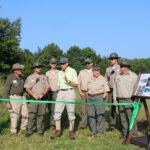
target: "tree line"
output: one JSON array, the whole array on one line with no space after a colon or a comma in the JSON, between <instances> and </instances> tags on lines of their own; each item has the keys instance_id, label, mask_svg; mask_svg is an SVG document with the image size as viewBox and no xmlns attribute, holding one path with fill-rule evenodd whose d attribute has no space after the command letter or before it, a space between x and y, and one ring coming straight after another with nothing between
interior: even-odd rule
<instances>
[{"instance_id":1,"label":"tree line","mask_svg":"<svg viewBox=\"0 0 150 150\"><path fill-rule=\"evenodd\" d=\"M68 58L69 60L69 64L79 72L81 69L85 68L84 60L87 58L91 58L93 61L93 63L99 65L101 69L101 72L104 76L106 68L110 65L110 64L109 60L105 57L101 57L101 55L96 53L91 47L86 47L82 49L80 47L76 46L72 46L68 49L66 53L64 53L62 49L60 49L58 45L54 43L47 44L43 49L39 48L38 48L36 52L32 53L29 49L24 49L20 48L21 34L21 19L19 18L13 21L7 18L0 18L0 76L2 79L6 79L6 78L11 72L12 65L15 63L20 63L24 65L25 67L23 71L23 75L25 78L30 74L32 73L32 66L35 61L38 61L44 65L42 72L43 73L45 73L49 68L49 62L50 58L55 57L59 63L59 59L64 56ZM144 59L131 59L131 66L132 64L131 70L132 70L138 74L139 72L144 71L150 71L150 58L146 58ZM60 67L58 63L58 69L60 69Z\"/></svg>"}]
</instances>

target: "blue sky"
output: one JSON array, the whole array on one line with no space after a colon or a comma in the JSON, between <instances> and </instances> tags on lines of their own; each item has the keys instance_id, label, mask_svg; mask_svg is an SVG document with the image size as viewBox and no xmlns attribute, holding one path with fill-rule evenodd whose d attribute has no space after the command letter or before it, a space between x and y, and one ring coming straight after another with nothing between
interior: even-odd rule
<instances>
[{"instance_id":1,"label":"blue sky","mask_svg":"<svg viewBox=\"0 0 150 150\"><path fill-rule=\"evenodd\" d=\"M150 57L149 53L150 49L150 0L42 0L1 0L0 4L3 8L0 8L0 17L4 18L7 17L11 19L12 21L18 18L18 17L22 19L22 32L21 34L22 38L21 42L20 47L29 49L33 52L37 51L37 47L42 48L49 44L53 42L59 46L65 52L72 46L76 45L82 48L89 46L95 50L98 55L99 53L102 57L107 56L112 52L117 52L121 57L134 58L145 58Z\"/></svg>"}]
</instances>

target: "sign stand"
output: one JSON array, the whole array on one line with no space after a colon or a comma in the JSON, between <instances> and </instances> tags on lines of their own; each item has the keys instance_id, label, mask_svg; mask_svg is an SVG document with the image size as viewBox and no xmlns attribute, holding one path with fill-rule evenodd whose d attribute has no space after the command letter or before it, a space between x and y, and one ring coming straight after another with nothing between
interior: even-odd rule
<instances>
[{"instance_id":1,"label":"sign stand","mask_svg":"<svg viewBox=\"0 0 150 150\"><path fill-rule=\"evenodd\" d=\"M139 107L138 113L133 125L132 129L129 133L128 137L127 138L123 143L123 144L127 145L131 143L134 144L138 145L139 146L148 148L149 146L149 149L147 150L150 150L150 135L139 137L132 137L133 132L138 118L139 113L141 109L141 107ZM150 129L150 116L146 101L146 99L142 98L139 100L143 103L145 111L145 112L149 127Z\"/></svg>"},{"instance_id":2,"label":"sign stand","mask_svg":"<svg viewBox=\"0 0 150 150\"><path fill-rule=\"evenodd\" d=\"M133 92L133 96L140 99L137 103L142 102L143 106L144 104L145 114L148 122L149 130L150 128L150 116L147 104L146 99L150 99L150 72L142 72L144 73L140 73L139 77L134 90ZM139 112L140 114L141 107L139 107L138 113L134 122L132 129L129 133L127 138L124 140L123 144L127 145L131 143L131 144L135 144L142 147L146 147L148 149L146 150L150 150L150 135L143 136L139 137L132 137L133 132L135 128L136 123L138 118Z\"/></svg>"}]
</instances>

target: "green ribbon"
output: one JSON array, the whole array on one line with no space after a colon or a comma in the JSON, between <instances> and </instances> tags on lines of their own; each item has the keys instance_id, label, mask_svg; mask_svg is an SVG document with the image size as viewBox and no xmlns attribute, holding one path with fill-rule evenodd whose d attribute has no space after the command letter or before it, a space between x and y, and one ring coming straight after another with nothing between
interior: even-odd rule
<instances>
[{"instance_id":1,"label":"green ribbon","mask_svg":"<svg viewBox=\"0 0 150 150\"><path fill-rule=\"evenodd\" d=\"M48 101L42 100L44 101L40 100L31 100L15 99L8 99L0 98L0 100L5 101L11 101L26 102L31 102L46 103L56 103L71 104L85 104L92 105L90 104L99 105L125 105L123 106L127 105L125 106L130 105L132 105L134 109L133 112L130 123L129 128L129 130L130 132L133 126L134 121L137 115L139 107L143 106L142 105L141 101L140 103L133 102L135 103L94 103L78 102L72 102L56 101Z\"/></svg>"}]
</instances>

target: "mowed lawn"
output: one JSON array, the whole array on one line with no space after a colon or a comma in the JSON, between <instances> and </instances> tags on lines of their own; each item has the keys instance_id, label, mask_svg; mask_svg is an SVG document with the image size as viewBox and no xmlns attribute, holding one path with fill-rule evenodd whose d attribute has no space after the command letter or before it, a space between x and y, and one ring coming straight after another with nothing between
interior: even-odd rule
<instances>
[{"instance_id":1,"label":"mowed lawn","mask_svg":"<svg viewBox=\"0 0 150 150\"><path fill-rule=\"evenodd\" d=\"M117 129L116 129L112 132L105 132L103 137L94 138L90 138L87 136L90 132L89 128L88 128L84 130L80 130L78 129L81 119L81 106L79 105L76 106L76 118L75 131L75 135L76 139L72 141L72 140L69 139L68 134L68 129L69 125L66 110L63 114L62 123L63 135L59 138L52 140L51 141L50 136L54 134L54 130L53 132L49 132L48 127L49 123L49 119L48 112L46 112L45 121L45 132L44 137L41 137L36 133L29 138L27 139L24 137L25 133L21 131L18 132L18 136L15 136L11 135L10 130L10 121L9 114L3 102L1 102L0 105L0 150L135 150L142 149L139 147L131 144L127 146L122 145L123 140L120 140L119 137L121 132L120 131L119 115L117 115ZM139 133L140 135L144 135L148 133L148 128L144 110L142 105L142 109L140 113L138 127L139 125ZM105 120L105 130L108 126L108 121L109 111L108 107L106 107ZM80 97L77 93L77 101L80 101ZM148 103L150 107L150 103L148 102Z\"/></svg>"}]
</instances>

